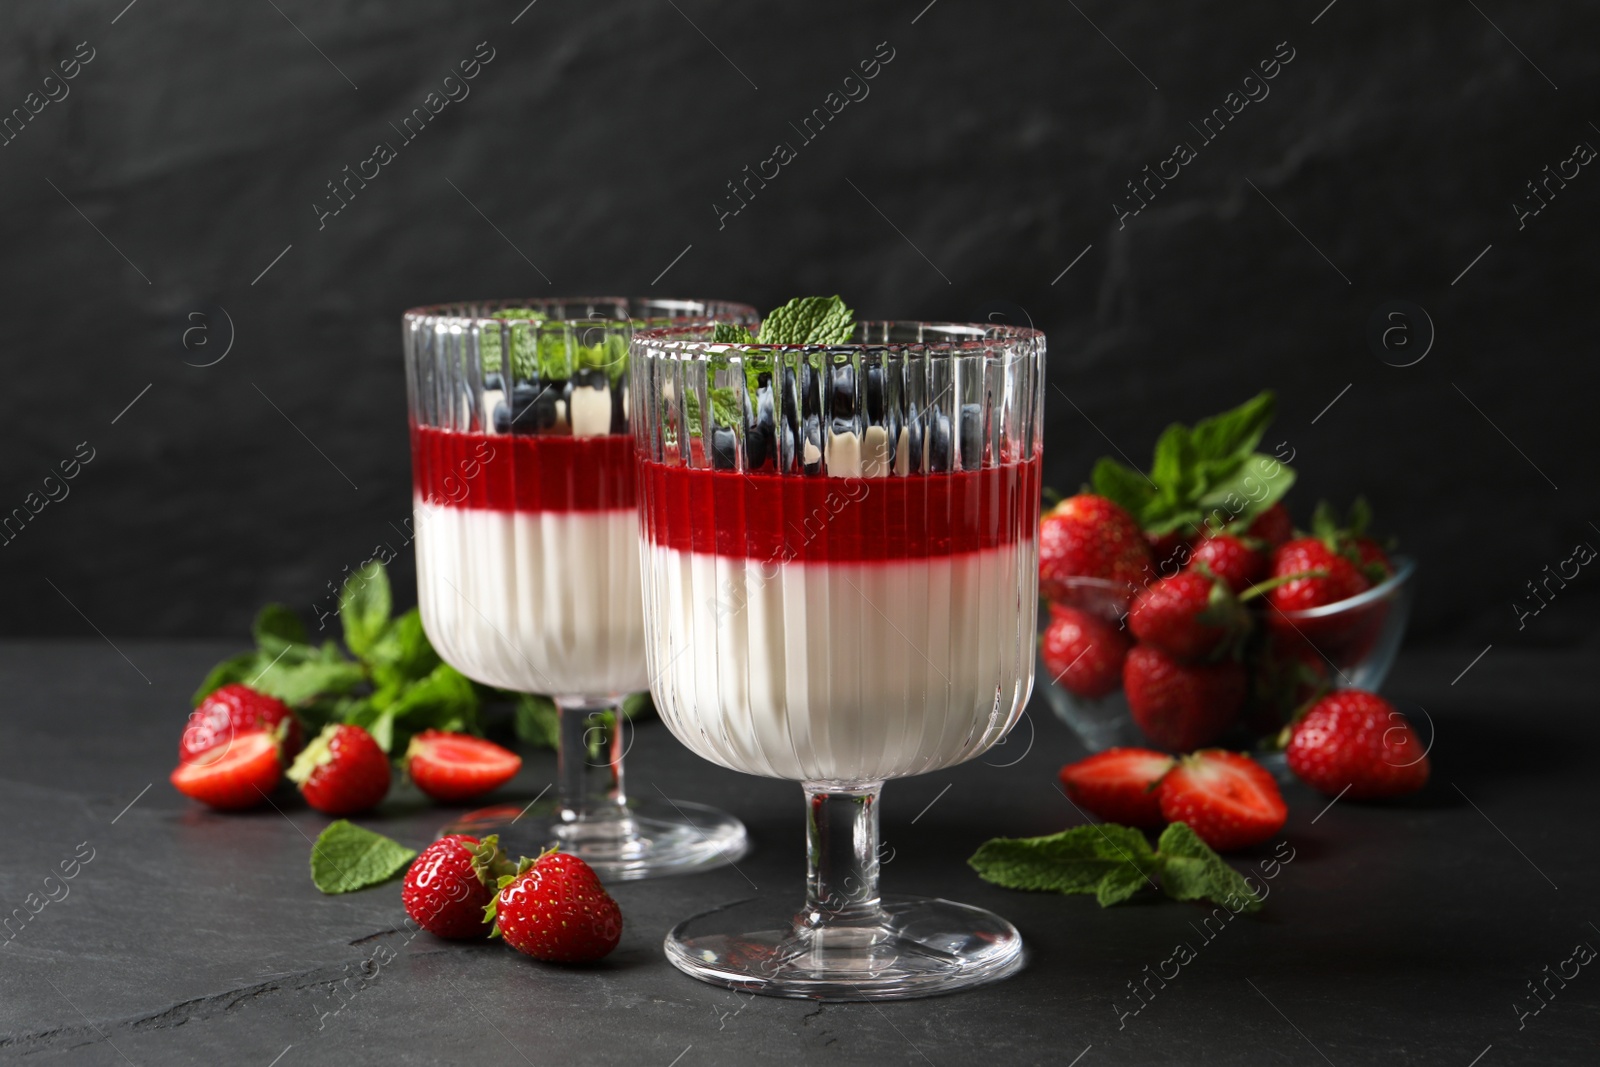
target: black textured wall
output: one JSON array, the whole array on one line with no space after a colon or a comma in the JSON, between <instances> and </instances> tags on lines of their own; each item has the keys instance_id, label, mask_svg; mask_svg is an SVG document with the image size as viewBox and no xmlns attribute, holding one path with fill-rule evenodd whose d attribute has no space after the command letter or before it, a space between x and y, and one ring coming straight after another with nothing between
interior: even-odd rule
<instances>
[{"instance_id":1,"label":"black textured wall","mask_svg":"<svg viewBox=\"0 0 1600 1067\"><path fill-rule=\"evenodd\" d=\"M608 292L731 297L768 307L794 294L838 291L870 317L1026 317L1048 331L1052 358L1047 475L1070 489L1113 447L1141 462L1163 424L1212 412L1271 385L1282 401L1274 442L1288 441L1303 479L1296 507L1362 492L1425 567L1416 640L1542 644L1588 640L1600 578L1585 569L1519 629L1512 602L1585 540L1597 546L1594 294L1600 171L1577 145L1600 145L1594 8L1458 2L976 4L970 1L777 4L684 0L431 3L281 0L16 0L0 9L0 191L3 458L0 510L23 506L64 460L77 476L0 547L4 634L238 635L264 599L309 606L342 571L391 541L410 506L398 314L409 305L466 296ZM1396 299L1413 304L1386 352L1367 339L1373 313ZM779 173L736 214L724 183L781 161ZM348 167L377 173L335 215L326 185ZM795 127L833 93L840 110L811 141ZM1147 167L1170 176L1142 208L1127 190ZM401 120L429 104L440 110L408 141ZM875 78L845 81L876 56Z\"/></svg>"}]
</instances>

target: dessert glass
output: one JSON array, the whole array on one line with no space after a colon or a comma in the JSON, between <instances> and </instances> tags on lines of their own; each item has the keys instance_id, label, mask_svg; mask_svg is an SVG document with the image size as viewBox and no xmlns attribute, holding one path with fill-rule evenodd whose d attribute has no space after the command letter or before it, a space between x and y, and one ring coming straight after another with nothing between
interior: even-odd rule
<instances>
[{"instance_id":1,"label":"dessert glass","mask_svg":"<svg viewBox=\"0 0 1600 1067\"><path fill-rule=\"evenodd\" d=\"M641 330L633 340L634 430L640 448L641 552L651 690L667 728L698 755L733 770L800 781L805 792L807 877L803 904L795 908L757 900L720 908L680 923L665 939L670 962L696 978L756 993L833 1000L891 999L942 993L1007 976L1022 965L1022 940L1011 923L987 911L943 900L885 897L879 893L879 795L885 780L939 770L973 758L1001 739L1021 715L1034 675L1044 338L1035 330L978 325L880 322L859 324L850 344L793 347L711 343L711 327Z\"/></svg>"},{"instance_id":2,"label":"dessert glass","mask_svg":"<svg viewBox=\"0 0 1600 1067\"><path fill-rule=\"evenodd\" d=\"M420 614L425 631L442 658L474 681L509 690L550 695L559 709L558 776L554 799L486 808L461 817L440 833L498 834L510 854L534 855L553 844L586 860L604 878L630 879L721 865L742 856L747 838L739 820L700 804L627 794L622 766L629 735L620 701L647 688L643 610L641 605L634 444L629 432L628 342L638 325L714 320L753 321L753 308L721 302L610 298L580 298L468 303L419 308L404 313L404 337L414 477L415 540Z\"/></svg>"}]
</instances>

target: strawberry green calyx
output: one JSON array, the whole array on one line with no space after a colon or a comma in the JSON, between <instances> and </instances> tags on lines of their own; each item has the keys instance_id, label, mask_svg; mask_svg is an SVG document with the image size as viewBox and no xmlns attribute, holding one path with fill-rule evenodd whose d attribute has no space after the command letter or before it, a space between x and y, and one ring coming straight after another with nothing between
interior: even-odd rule
<instances>
[{"instance_id":1,"label":"strawberry green calyx","mask_svg":"<svg viewBox=\"0 0 1600 1067\"><path fill-rule=\"evenodd\" d=\"M491 939L503 936L498 923L498 905L500 892L515 883L536 866L538 862L558 851L557 846L552 846L533 858L521 857L513 866L508 859L503 859L503 865L495 870L496 878L494 884L496 893L484 910L484 921L494 924L489 935ZM497 840L495 834L486 840Z\"/></svg>"},{"instance_id":2,"label":"strawberry green calyx","mask_svg":"<svg viewBox=\"0 0 1600 1067\"><path fill-rule=\"evenodd\" d=\"M324 728L318 736L310 741L298 755L285 773L286 777L297 785L304 785L317 768L330 762L335 757L331 747L331 740L340 728L340 724L330 724Z\"/></svg>"},{"instance_id":3,"label":"strawberry green calyx","mask_svg":"<svg viewBox=\"0 0 1600 1067\"><path fill-rule=\"evenodd\" d=\"M1289 582L1308 579L1321 579L1330 577L1329 572L1322 570L1307 570L1279 576L1256 583L1239 594L1237 598L1241 603L1265 594L1273 589Z\"/></svg>"},{"instance_id":4,"label":"strawberry green calyx","mask_svg":"<svg viewBox=\"0 0 1600 1067\"><path fill-rule=\"evenodd\" d=\"M481 840L472 851L471 867L474 873L482 884L486 886L498 887L500 878L512 873L516 868L498 845L498 835L489 835Z\"/></svg>"},{"instance_id":5,"label":"strawberry green calyx","mask_svg":"<svg viewBox=\"0 0 1600 1067\"><path fill-rule=\"evenodd\" d=\"M1213 658L1238 657L1242 655L1243 645L1252 628L1253 619L1242 603L1243 598L1234 594L1226 582L1216 575L1206 563L1201 560L1194 567L1212 583L1206 607L1194 619L1200 625L1221 627L1227 634Z\"/></svg>"}]
</instances>

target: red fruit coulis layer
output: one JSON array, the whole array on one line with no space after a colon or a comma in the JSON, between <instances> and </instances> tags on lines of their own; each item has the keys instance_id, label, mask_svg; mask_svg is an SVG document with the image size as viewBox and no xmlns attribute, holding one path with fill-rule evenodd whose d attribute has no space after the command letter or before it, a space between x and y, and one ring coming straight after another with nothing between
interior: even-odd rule
<instances>
[{"instance_id":1,"label":"red fruit coulis layer","mask_svg":"<svg viewBox=\"0 0 1600 1067\"><path fill-rule=\"evenodd\" d=\"M429 506L510 512L587 512L633 509L637 502L634 439L627 434L593 436L484 434L413 425L411 433L415 496Z\"/></svg>"},{"instance_id":2,"label":"red fruit coulis layer","mask_svg":"<svg viewBox=\"0 0 1600 1067\"><path fill-rule=\"evenodd\" d=\"M653 543L677 550L769 562L890 562L970 553L1032 540L1039 521L1040 462L1038 458L974 471L862 479L716 471L644 461L640 474L645 536Z\"/></svg>"}]
</instances>

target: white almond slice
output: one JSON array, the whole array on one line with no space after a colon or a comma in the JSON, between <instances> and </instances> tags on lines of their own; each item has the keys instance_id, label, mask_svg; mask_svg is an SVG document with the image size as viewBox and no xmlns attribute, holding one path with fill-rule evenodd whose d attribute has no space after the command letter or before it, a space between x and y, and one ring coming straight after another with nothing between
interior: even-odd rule
<instances>
[{"instance_id":1,"label":"white almond slice","mask_svg":"<svg viewBox=\"0 0 1600 1067\"><path fill-rule=\"evenodd\" d=\"M902 426L898 438L895 452L894 475L903 477L908 475L910 471L909 429Z\"/></svg>"},{"instance_id":2,"label":"white almond slice","mask_svg":"<svg viewBox=\"0 0 1600 1067\"><path fill-rule=\"evenodd\" d=\"M861 476L867 478L886 477L889 473L889 454L887 429L880 426L870 426L865 430L861 452Z\"/></svg>"},{"instance_id":3,"label":"white almond slice","mask_svg":"<svg viewBox=\"0 0 1600 1067\"><path fill-rule=\"evenodd\" d=\"M827 473L834 477L860 477L862 473L862 452L860 439L853 431L829 434L827 446Z\"/></svg>"},{"instance_id":4,"label":"white almond slice","mask_svg":"<svg viewBox=\"0 0 1600 1067\"><path fill-rule=\"evenodd\" d=\"M570 399L572 428L573 435L577 437L601 436L610 433L612 409L610 390L603 386L598 388L583 386L572 390Z\"/></svg>"},{"instance_id":5,"label":"white almond slice","mask_svg":"<svg viewBox=\"0 0 1600 1067\"><path fill-rule=\"evenodd\" d=\"M821 451L814 442L808 438L804 440L802 448L802 459L804 464L809 465L817 463L821 458Z\"/></svg>"}]
</instances>

